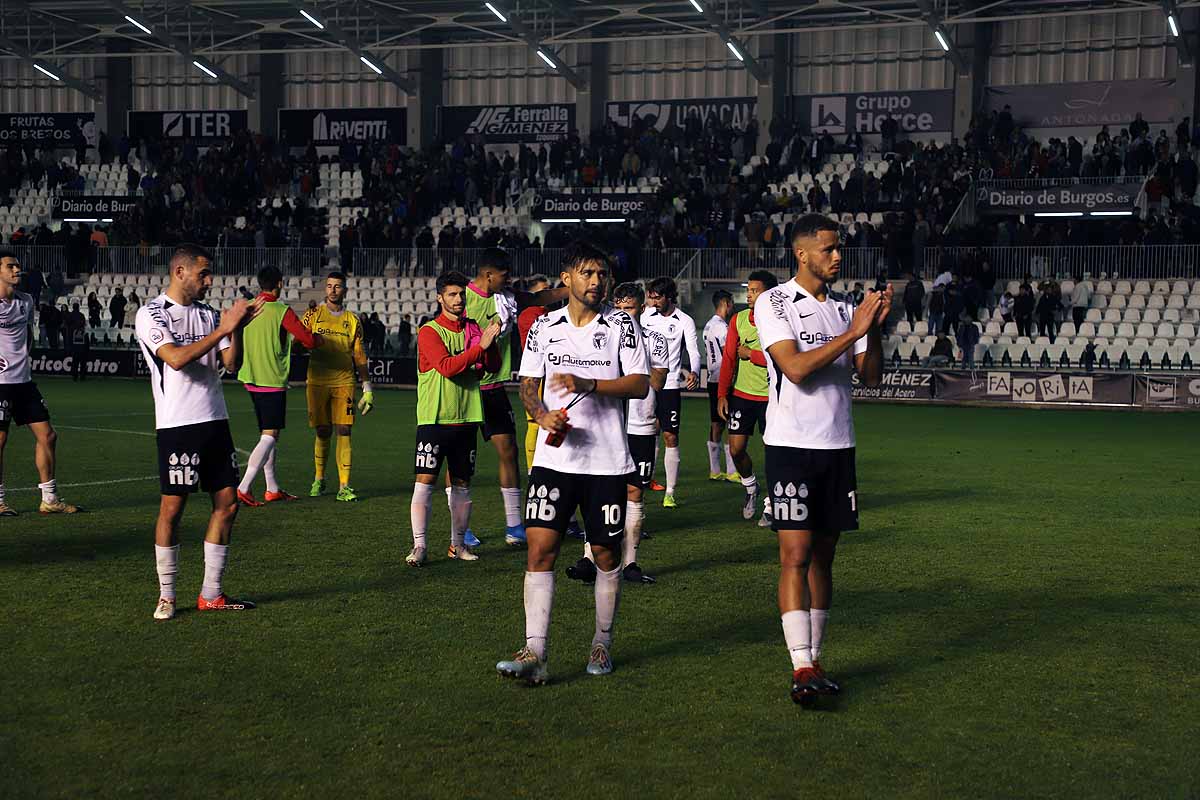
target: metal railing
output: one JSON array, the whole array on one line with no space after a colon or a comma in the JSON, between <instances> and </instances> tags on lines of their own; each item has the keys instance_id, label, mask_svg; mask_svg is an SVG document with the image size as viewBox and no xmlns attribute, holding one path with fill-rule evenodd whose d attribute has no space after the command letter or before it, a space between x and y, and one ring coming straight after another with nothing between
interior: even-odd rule
<instances>
[{"instance_id":1,"label":"metal railing","mask_svg":"<svg viewBox=\"0 0 1200 800\"><path fill-rule=\"evenodd\" d=\"M1011 280L1025 276L1063 278L1086 273L1094 278L1163 279L1200 277L1200 245L1126 245L1116 246L928 247L918 268L927 278L947 267L953 271L970 262L989 261L998 279ZM435 276L450 268L473 274L483 250L446 250L407 248L355 249L338 260L321 247L212 247L215 274L252 276L264 266L274 265L286 276L320 275L329 270L331 261L350 274L362 277ZM728 249L645 249L617 254L619 278L674 277L686 268L688 277L709 281L744 281L751 270L769 269L781 278L795 272L795 258L787 247ZM79 256L73 248L58 246L18 246L14 248L25 269L36 267L44 273L167 274L172 246L126 246L90 249ZM843 248L840 279L869 281L889 267L884 248ZM540 273L555 277L559 273L563 249L530 249L510 251L514 278Z\"/></svg>"},{"instance_id":2,"label":"metal railing","mask_svg":"<svg viewBox=\"0 0 1200 800\"><path fill-rule=\"evenodd\" d=\"M975 182L980 185L995 188L1048 188L1064 186L1089 185L1138 184L1144 183L1149 175L1132 175L1084 177L1022 178L1000 178L984 177L982 173Z\"/></svg>"},{"instance_id":3,"label":"metal railing","mask_svg":"<svg viewBox=\"0 0 1200 800\"><path fill-rule=\"evenodd\" d=\"M1147 280L1197 277L1200 273L1200 245L1123 245L1119 246L1054 246L925 248L925 277L930 277L948 267L952 272L971 261L979 265L986 257L998 279L1007 280L1019 279L1028 274L1036 278L1048 277L1069 278L1078 274L1089 275L1093 278L1143 279Z\"/></svg>"}]
</instances>

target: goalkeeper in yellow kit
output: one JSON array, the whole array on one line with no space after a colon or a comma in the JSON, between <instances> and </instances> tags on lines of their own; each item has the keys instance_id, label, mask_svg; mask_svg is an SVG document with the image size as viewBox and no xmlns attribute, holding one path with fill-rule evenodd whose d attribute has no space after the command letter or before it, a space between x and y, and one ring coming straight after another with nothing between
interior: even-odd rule
<instances>
[{"instance_id":1,"label":"goalkeeper in yellow kit","mask_svg":"<svg viewBox=\"0 0 1200 800\"><path fill-rule=\"evenodd\" d=\"M336 459L339 478L337 501L352 502L359 498L349 484L351 467L351 432L355 414L355 382L361 382L362 395L357 404L357 410L365 416L373 408L373 390L369 378L360 322L354 314L344 308L346 281L344 274L333 271L325 280L325 302L307 311L301 319L305 327L324 338L323 345L311 351L307 377L307 397L309 424L316 432L314 451L315 477L310 492L314 498L325 493L325 471L332 434L337 433Z\"/></svg>"}]
</instances>

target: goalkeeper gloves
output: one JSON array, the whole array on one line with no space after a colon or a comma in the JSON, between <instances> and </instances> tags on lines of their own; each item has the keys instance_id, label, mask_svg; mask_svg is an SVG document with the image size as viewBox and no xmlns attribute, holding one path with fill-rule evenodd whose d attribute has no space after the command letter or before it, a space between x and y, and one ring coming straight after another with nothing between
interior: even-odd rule
<instances>
[{"instance_id":1,"label":"goalkeeper gloves","mask_svg":"<svg viewBox=\"0 0 1200 800\"><path fill-rule=\"evenodd\" d=\"M373 388L370 381L364 381L362 384L362 395L358 403L358 409L361 414L365 416L373 409Z\"/></svg>"}]
</instances>

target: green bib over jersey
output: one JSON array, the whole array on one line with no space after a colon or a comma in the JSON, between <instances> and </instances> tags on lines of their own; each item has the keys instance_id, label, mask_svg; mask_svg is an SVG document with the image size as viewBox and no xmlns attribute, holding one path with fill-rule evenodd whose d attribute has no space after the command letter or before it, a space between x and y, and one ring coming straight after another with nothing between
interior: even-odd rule
<instances>
[{"instance_id":1,"label":"green bib over jersey","mask_svg":"<svg viewBox=\"0 0 1200 800\"><path fill-rule=\"evenodd\" d=\"M769 381L766 367L757 365L748 360L738 360L736 364L737 370L733 388L743 394L764 397L769 394ZM762 352L757 328L750 320L750 309L739 312L735 317L735 325L739 343L754 351Z\"/></svg>"},{"instance_id":2,"label":"green bib over jersey","mask_svg":"<svg viewBox=\"0 0 1200 800\"><path fill-rule=\"evenodd\" d=\"M483 420L479 372L469 369L453 377L445 377L433 367L418 374L417 425L479 423ZM465 351L465 332L448 330L432 319L421 328L430 327L436 332L451 355L459 355Z\"/></svg>"},{"instance_id":3,"label":"green bib over jersey","mask_svg":"<svg viewBox=\"0 0 1200 800\"><path fill-rule=\"evenodd\" d=\"M287 386L290 369L292 338L282 326L282 321L289 307L283 302L277 300L264 303L256 316L243 330L242 365L238 373L238 379L243 383L263 387L282 388Z\"/></svg>"},{"instance_id":4,"label":"green bib over jersey","mask_svg":"<svg viewBox=\"0 0 1200 800\"><path fill-rule=\"evenodd\" d=\"M484 330L494 321L498 321L497 300L496 295L484 297L468 286L465 292L466 304L464 316L474 321ZM511 363L512 335L515 324L515 319L506 332L497 337L495 341L501 355L501 363L498 372L486 372L481 375L479 382L480 386L484 387L505 382L511 378Z\"/></svg>"}]
</instances>

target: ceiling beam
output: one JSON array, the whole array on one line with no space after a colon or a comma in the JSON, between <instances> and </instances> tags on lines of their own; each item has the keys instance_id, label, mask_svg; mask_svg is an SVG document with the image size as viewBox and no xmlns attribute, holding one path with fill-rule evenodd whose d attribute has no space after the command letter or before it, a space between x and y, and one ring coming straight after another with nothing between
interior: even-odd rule
<instances>
[{"instance_id":1,"label":"ceiling beam","mask_svg":"<svg viewBox=\"0 0 1200 800\"><path fill-rule=\"evenodd\" d=\"M539 41L536 35L511 11L506 8L497 0L492 0L491 6L503 16L503 20L514 33L525 42L534 57L545 63L552 74L560 75L578 91L588 91L587 81L581 76L550 46Z\"/></svg>"},{"instance_id":2,"label":"ceiling beam","mask_svg":"<svg viewBox=\"0 0 1200 800\"><path fill-rule=\"evenodd\" d=\"M316 8L302 2L293 1L288 4L295 9L300 17L305 20L315 28L319 26L343 47L357 57L366 67L401 89L408 95L417 95L419 85L416 80L395 70L384 61L384 56L369 53L358 39L331 20L322 16Z\"/></svg>"},{"instance_id":3,"label":"ceiling beam","mask_svg":"<svg viewBox=\"0 0 1200 800\"><path fill-rule=\"evenodd\" d=\"M771 79L771 73L766 67L755 59L744 42L735 37L720 17L713 9L710 0L697 0L702 8L702 15L724 43L759 83L768 84Z\"/></svg>"},{"instance_id":4,"label":"ceiling beam","mask_svg":"<svg viewBox=\"0 0 1200 800\"><path fill-rule=\"evenodd\" d=\"M190 42L179 39L165 30L165 21L151 25L145 14L130 8L118 0L107 0L107 4L120 15L128 20L137 20L138 24L133 27L146 26L150 31L146 36L173 51L216 80L250 99L255 99L256 95L254 88L248 83L233 75L208 58L193 51Z\"/></svg>"},{"instance_id":5,"label":"ceiling beam","mask_svg":"<svg viewBox=\"0 0 1200 800\"><path fill-rule=\"evenodd\" d=\"M47 59L34 56L31 52L7 37L0 34L0 48L8 51L32 67L36 68L39 73L52 80L77 91L98 102L102 99L102 95L98 88L92 84L69 75L63 66Z\"/></svg>"},{"instance_id":6,"label":"ceiling beam","mask_svg":"<svg viewBox=\"0 0 1200 800\"><path fill-rule=\"evenodd\" d=\"M970 72L970 65L956 45L948 27L942 25L942 21L936 10L933 0L917 0L922 16L932 35L937 39L939 44L946 51L946 57L950 59L960 74L966 74Z\"/></svg>"},{"instance_id":7,"label":"ceiling beam","mask_svg":"<svg viewBox=\"0 0 1200 800\"><path fill-rule=\"evenodd\" d=\"M1184 27L1184 16L1175 0L1162 0L1163 11L1166 16L1164 23L1167 27L1167 31L1176 48L1179 64L1184 66L1192 67L1193 61L1191 50L1187 40L1187 32ZM1173 20L1175 26L1173 30L1171 26Z\"/></svg>"}]
</instances>

